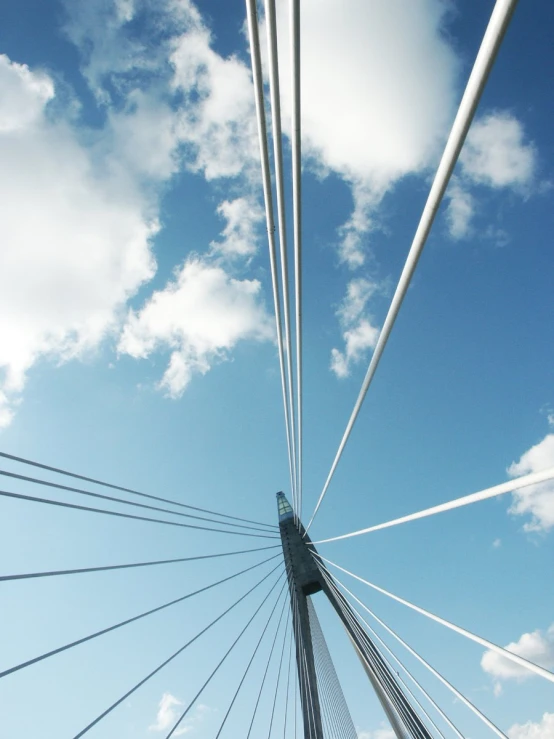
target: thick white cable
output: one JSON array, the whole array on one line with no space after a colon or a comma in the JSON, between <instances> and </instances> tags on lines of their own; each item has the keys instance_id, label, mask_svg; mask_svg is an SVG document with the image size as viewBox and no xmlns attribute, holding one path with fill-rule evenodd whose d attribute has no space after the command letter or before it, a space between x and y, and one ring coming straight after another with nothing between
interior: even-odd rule
<instances>
[{"instance_id":1,"label":"thick white cable","mask_svg":"<svg viewBox=\"0 0 554 739\"><path fill-rule=\"evenodd\" d=\"M349 606L364 625L408 676L444 720L456 734L461 739L466 739L463 735L451 721L434 700L400 660L354 606L349 601ZM441 731L415 696L401 676L397 673L398 678L428 719L433 726L439 733L442 739L445 739ZM331 588L337 593L341 594L333 579L329 577L325 569L319 568ZM395 671L390 661L383 654L381 655L393 673ZM337 579L342 588L354 598L356 597Z\"/></svg>"},{"instance_id":2,"label":"thick white cable","mask_svg":"<svg viewBox=\"0 0 554 739\"><path fill-rule=\"evenodd\" d=\"M346 587L339 579L335 577L336 582L367 612L389 633L417 659L422 664L436 677L462 702L494 732L503 739L507 739L505 734L495 725L457 689L422 657L406 642ZM456 733L460 734L448 717L441 711L442 716Z\"/></svg>"},{"instance_id":3,"label":"thick white cable","mask_svg":"<svg viewBox=\"0 0 554 739\"><path fill-rule=\"evenodd\" d=\"M313 543L316 544L327 543L358 536L441 513L508 493L521 488L537 484L554 479L554 466L545 470L520 477L515 479L456 499L427 509L380 524L346 534L321 540Z\"/></svg>"},{"instance_id":4,"label":"thick white cable","mask_svg":"<svg viewBox=\"0 0 554 739\"><path fill-rule=\"evenodd\" d=\"M264 196L273 294L279 359L287 441L292 495L296 503L296 489L294 468L293 439L293 430L290 419L284 356L283 337L277 268L276 248L275 244L273 204L265 112L263 83L256 0L246 0L248 26L257 119Z\"/></svg>"},{"instance_id":5,"label":"thick white cable","mask_svg":"<svg viewBox=\"0 0 554 739\"><path fill-rule=\"evenodd\" d=\"M445 739L445 737L426 710L400 675L394 668L390 660L381 652L380 656L383 662L390 671L392 676L396 671L396 681L401 684L406 692L410 697L414 704L418 706L422 713L433 727L438 733L442 739ZM371 632L378 638L376 634L353 606L350 603L349 605L353 612L368 629ZM357 623L350 615L346 614L346 616L353 627L358 627L359 633L363 634L364 632ZM416 714L417 711L412 704L412 708ZM338 592L335 585L334 589ZM406 702L410 703L409 698ZM464 738L460 733L460 737Z\"/></svg>"},{"instance_id":6,"label":"thick white cable","mask_svg":"<svg viewBox=\"0 0 554 739\"><path fill-rule=\"evenodd\" d=\"M521 666L553 683L554 681L554 674L542 667L481 637L406 600L360 577L325 558L320 555L315 555L329 564L379 592L431 619L437 622L496 653L509 660Z\"/></svg>"},{"instance_id":7,"label":"thick white cable","mask_svg":"<svg viewBox=\"0 0 554 739\"><path fill-rule=\"evenodd\" d=\"M295 293L296 370L297 406L297 478L299 505L299 516L302 517L302 484L303 476L302 472L303 456L303 390L302 367L302 220L301 197L301 71L300 50L300 0L290 0L291 56L292 84L292 185L293 207L294 265Z\"/></svg>"},{"instance_id":8,"label":"thick white cable","mask_svg":"<svg viewBox=\"0 0 554 739\"><path fill-rule=\"evenodd\" d=\"M406 739L406 731L410 732L415 728L418 738L421 734L405 707L403 711L397 695L401 694L412 711L417 714L414 708L396 683L393 672L389 676L384 667L386 660L377 648L373 645L375 653L379 655L381 662L377 672L376 666L371 664L366 656L358 648L351 636L349 636L358 653L362 658L369 671L366 670L394 732L398 739ZM367 634L349 610L343 608L345 617L352 628L363 641L368 640ZM387 708L381 697L385 699L388 708L393 710L391 714ZM375 681L370 677L370 672L374 675ZM342 606L343 599L341 597L340 601ZM420 722L422 717L418 716Z\"/></svg>"},{"instance_id":9,"label":"thick white cable","mask_svg":"<svg viewBox=\"0 0 554 739\"><path fill-rule=\"evenodd\" d=\"M284 185L281 118L277 26L275 0L265 0L265 5L269 66L269 82L271 105L272 129L278 222L279 226L279 244L285 337L289 411L291 423L291 436L293 456L293 462L294 484L296 496L296 511L299 516L299 506L297 482L296 432L294 398L294 385L292 367L292 346L290 326L290 304L288 270L286 219L284 197Z\"/></svg>"},{"instance_id":10,"label":"thick white cable","mask_svg":"<svg viewBox=\"0 0 554 739\"><path fill-rule=\"evenodd\" d=\"M360 410L386 345L437 213L475 112L504 35L518 0L497 0L477 56L442 156L410 250L359 394L326 481L306 530L308 531L326 493Z\"/></svg>"}]
</instances>

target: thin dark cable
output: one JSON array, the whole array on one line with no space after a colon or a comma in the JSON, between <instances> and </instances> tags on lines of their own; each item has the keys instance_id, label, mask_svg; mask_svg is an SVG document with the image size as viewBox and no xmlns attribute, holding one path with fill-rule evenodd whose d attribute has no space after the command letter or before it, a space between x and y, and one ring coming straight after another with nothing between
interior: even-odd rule
<instances>
[{"instance_id":1,"label":"thin dark cable","mask_svg":"<svg viewBox=\"0 0 554 739\"><path fill-rule=\"evenodd\" d=\"M276 704L279 687L285 648L290 616L290 610L287 617L283 639L283 647L282 647L279 665L277 677L275 693L272 710L268 734L268 739L270 738L272 730L273 723Z\"/></svg>"},{"instance_id":2,"label":"thin dark cable","mask_svg":"<svg viewBox=\"0 0 554 739\"><path fill-rule=\"evenodd\" d=\"M287 682L285 696L284 724L283 739L286 739L287 720L288 708L290 689L290 679L292 660L293 629L291 629L289 641L289 662L287 672Z\"/></svg>"},{"instance_id":3,"label":"thin dark cable","mask_svg":"<svg viewBox=\"0 0 554 739\"><path fill-rule=\"evenodd\" d=\"M297 670L294 670L295 677L294 684L294 739L297 739L297 710L298 688L299 688L298 683L298 675Z\"/></svg>"},{"instance_id":4,"label":"thin dark cable","mask_svg":"<svg viewBox=\"0 0 554 739\"><path fill-rule=\"evenodd\" d=\"M320 674L329 704L332 727L331 736L345 736L351 739L356 739L357 734L337 675L317 613L314 603L310 600L308 604L311 633L316 646L315 653L318 682Z\"/></svg>"},{"instance_id":5,"label":"thin dark cable","mask_svg":"<svg viewBox=\"0 0 554 739\"><path fill-rule=\"evenodd\" d=\"M302 631L299 626L298 630L299 644L299 652L301 683L303 683L303 694L305 698L308 723L307 727L310 738L314 737L317 732L313 697L317 687L312 684L311 674L308 670L305 646ZM294 600L296 609L298 625L300 623L300 613L298 601L294 590Z\"/></svg>"},{"instance_id":6,"label":"thin dark cable","mask_svg":"<svg viewBox=\"0 0 554 739\"><path fill-rule=\"evenodd\" d=\"M217 733L215 739L218 739L224 727L228 717L237 698L241 688L246 678L253 661L257 653L278 604L284 589L287 584L285 580L272 609L269 617L266 623L250 659L241 679Z\"/></svg>"},{"instance_id":7,"label":"thin dark cable","mask_svg":"<svg viewBox=\"0 0 554 739\"><path fill-rule=\"evenodd\" d=\"M274 535L252 534L243 532L232 531L181 523L173 521L169 521L119 512L100 509L31 496L5 491L0 491L0 496L40 503L79 510L103 514L123 518L157 523L166 525L221 533L259 538L265 538L276 539L280 537Z\"/></svg>"},{"instance_id":8,"label":"thin dark cable","mask_svg":"<svg viewBox=\"0 0 554 739\"><path fill-rule=\"evenodd\" d=\"M272 587L240 633L205 682L174 725L165 739L170 739L181 722L203 691L218 671L228 656L246 631L269 597L277 585L283 575L282 573L275 582Z\"/></svg>"},{"instance_id":9,"label":"thin dark cable","mask_svg":"<svg viewBox=\"0 0 554 739\"><path fill-rule=\"evenodd\" d=\"M206 627L199 632L183 646L175 652L120 698L76 735L73 739L79 739L126 699L170 662L174 659L227 614L257 588L276 570L279 565L267 574L223 612Z\"/></svg>"},{"instance_id":10,"label":"thin dark cable","mask_svg":"<svg viewBox=\"0 0 554 739\"><path fill-rule=\"evenodd\" d=\"M66 575L81 574L95 572L152 566L169 564L230 556L254 552L272 550L270 549L280 548L280 545L272 545L272 546L214 554L162 560L107 566L102 566L86 568L28 573L0 576L0 582L18 580Z\"/></svg>"},{"instance_id":11,"label":"thin dark cable","mask_svg":"<svg viewBox=\"0 0 554 739\"><path fill-rule=\"evenodd\" d=\"M374 662L372 655L372 651L368 649L367 639L363 631L356 621L351 619L346 611L344 612L352 627L357 633L363 645L363 652L361 652L364 660L376 677L386 699L389 704L396 712L405 727L415 739L424 739L426 735L422 734L398 696L399 689L383 671L380 666Z\"/></svg>"},{"instance_id":12,"label":"thin dark cable","mask_svg":"<svg viewBox=\"0 0 554 739\"><path fill-rule=\"evenodd\" d=\"M0 452L0 457L36 467L106 487L151 499L198 511L215 515L235 520L267 526L273 528L278 528L273 524L268 524L252 520L221 513L172 500L144 493L125 487L116 485L74 473L3 452Z\"/></svg>"},{"instance_id":13,"label":"thin dark cable","mask_svg":"<svg viewBox=\"0 0 554 739\"><path fill-rule=\"evenodd\" d=\"M276 558L280 555L277 554L261 562L193 592L135 616L75 641L26 661L6 670L0 672L0 679L10 674L57 654L91 640L97 637L115 630L125 625L129 624L147 616L176 604L225 582L254 569Z\"/></svg>"},{"instance_id":14,"label":"thin dark cable","mask_svg":"<svg viewBox=\"0 0 554 739\"><path fill-rule=\"evenodd\" d=\"M371 641L359 622L354 615L348 603L342 594L335 586L335 593L340 602L341 609L350 622L363 644L365 653L364 658L375 673L379 675L379 682L386 693L390 702L394 707L407 729L412 732L412 736L424 738L431 735L413 706L395 682L393 676L387 669L383 659L377 647Z\"/></svg>"},{"instance_id":15,"label":"thin dark cable","mask_svg":"<svg viewBox=\"0 0 554 739\"><path fill-rule=\"evenodd\" d=\"M320 651L321 647L318 634L314 627L315 615L313 605L310 600L307 600L308 614L313 650L317 680L318 692L320 700L320 704L322 709L322 717L324 721L326 730L325 733L334 736L333 731L334 726L329 714L330 709L327 701L328 695L328 686L327 681L322 672L320 657Z\"/></svg>"},{"instance_id":16,"label":"thin dark cable","mask_svg":"<svg viewBox=\"0 0 554 739\"><path fill-rule=\"evenodd\" d=\"M304 704L308 705L309 691L308 679L305 667L304 656L304 645L301 631L299 625L300 620L299 615L299 609L295 590L293 588L292 593L292 600L291 609L293 612L293 625L295 629L296 657L300 696L302 709ZM308 710L308 727L304 726L304 730L307 730L310 737L312 736L312 723L310 719L310 713ZM302 710L302 720L304 724L304 711Z\"/></svg>"},{"instance_id":17,"label":"thin dark cable","mask_svg":"<svg viewBox=\"0 0 554 739\"><path fill-rule=\"evenodd\" d=\"M246 739L249 739L254 721L256 716L263 689L267 675L277 639L280 627L287 603L286 598L281 612L270 651L262 680L255 705L251 721Z\"/></svg>"},{"instance_id":18,"label":"thin dark cable","mask_svg":"<svg viewBox=\"0 0 554 739\"><path fill-rule=\"evenodd\" d=\"M396 711L399 717L412 736L423 739L426 735L421 732L418 725L414 721L407 711L406 706L402 704L401 698L399 697L400 689L394 682L392 678L379 662L375 661L375 653L382 659L376 648L372 645L363 629L356 618L353 615L344 598L340 597L341 609L353 628L357 633L363 645L363 654L364 660L371 668L372 672L376 675L381 688L386 694L387 699ZM411 704L410 709L414 710Z\"/></svg>"},{"instance_id":19,"label":"thin dark cable","mask_svg":"<svg viewBox=\"0 0 554 739\"><path fill-rule=\"evenodd\" d=\"M261 531L268 534L268 530L242 524L228 523L226 522L173 510L156 506L153 506L112 496L105 495L36 478L26 476L10 472L4 470L0 470L0 475L7 476L16 479L79 494L95 498L146 509L162 512L169 514L218 524L237 528Z\"/></svg>"}]
</instances>

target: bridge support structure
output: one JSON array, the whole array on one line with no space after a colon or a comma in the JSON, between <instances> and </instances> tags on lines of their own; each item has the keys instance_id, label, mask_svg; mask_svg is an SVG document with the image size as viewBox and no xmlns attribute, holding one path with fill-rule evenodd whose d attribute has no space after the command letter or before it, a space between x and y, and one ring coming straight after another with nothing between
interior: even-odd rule
<instances>
[{"instance_id":1,"label":"bridge support structure","mask_svg":"<svg viewBox=\"0 0 554 739\"><path fill-rule=\"evenodd\" d=\"M398 739L434 739L407 698L394 674L389 668L375 643L367 634L350 606L335 584L332 576L317 555L316 549L283 493L277 493L280 532L287 575L291 604L296 651L296 657L304 730L304 739L334 739L324 733L324 723L322 719L322 703L314 654L313 637L309 617L308 598L319 592L323 592L338 615L350 639L390 723Z\"/></svg>"}]
</instances>

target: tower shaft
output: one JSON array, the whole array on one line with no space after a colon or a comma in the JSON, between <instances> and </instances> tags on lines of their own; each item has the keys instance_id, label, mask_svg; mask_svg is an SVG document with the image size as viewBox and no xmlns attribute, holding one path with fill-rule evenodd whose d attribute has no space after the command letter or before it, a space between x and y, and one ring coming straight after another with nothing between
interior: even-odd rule
<instances>
[{"instance_id":1,"label":"tower shaft","mask_svg":"<svg viewBox=\"0 0 554 739\"><path fill-rule=\"evenodd\" d=\"M432 736L406 697L398 682L381 655L379 650L362 627L351 607L335 585L332 577L322 563L316 560L316 550L300 521L296 519L291 507L283 493L278 493L279 526L288 581L296 646L296 655L304 728L304 739L332 739L324 736L321 714L321 703L314 658L313 644L308 611L307 598L318 592L323 591L339 617L360 659L370 681L398 739L432 739Z\"/></svg>"}]
</instances>

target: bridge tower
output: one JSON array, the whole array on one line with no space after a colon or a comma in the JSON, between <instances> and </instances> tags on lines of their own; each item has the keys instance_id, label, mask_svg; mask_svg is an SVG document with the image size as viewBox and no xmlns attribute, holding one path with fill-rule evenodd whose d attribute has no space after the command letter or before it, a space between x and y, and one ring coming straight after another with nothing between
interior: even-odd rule
<instances>
[{"instance_id":1,"label":"bridge tower","mask_svg":"<svg viewBox=\"0 0 554 739\"><path fill-rule=\"evenodd\" d=\"M335 584L332 576L318 556L316 549L300 520L296 518L292 508L283 493L279 492L277 496L279 525L290 595L304 731L304 739L335 739L323 730L321 692L318 685L318 672L314 655L313 622L311 596L318 592L323 592L335 610L345 629L398 739L434 739L406 697L394 674L389 668L376 645L363 628L356 615Z\"/></svg>"}]
</instances>

